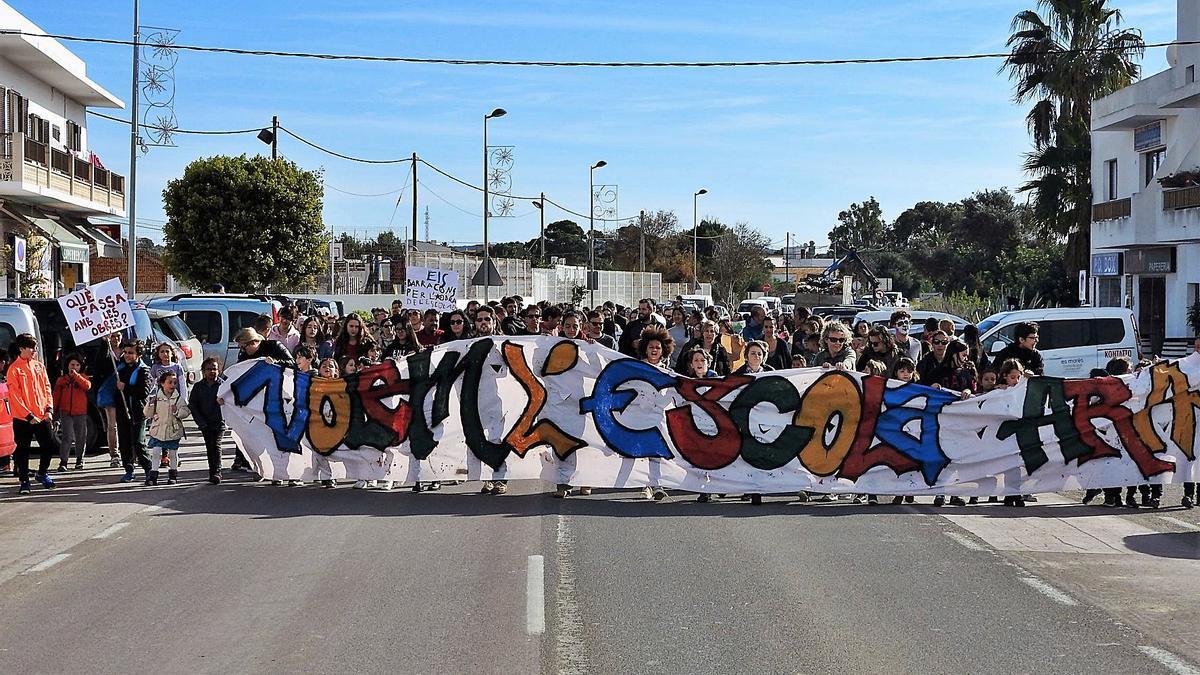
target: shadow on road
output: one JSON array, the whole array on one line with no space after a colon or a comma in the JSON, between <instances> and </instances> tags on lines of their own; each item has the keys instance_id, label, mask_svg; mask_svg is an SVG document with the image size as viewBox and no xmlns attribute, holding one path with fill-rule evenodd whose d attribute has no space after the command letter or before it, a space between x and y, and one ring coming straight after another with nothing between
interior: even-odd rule
<instances>
[{"instance_id":1,"label":"shadow on road","mask_svg":"<svg viewBox=\"0 0 1200 675\"><path fill-rule=\"evenodd\" d=\"M1131 550L1136 552L1155 556L1187 560L1200 560L1200 532L1187 532L1185 533L1163 533L1132 535L1124 538L1125 545Z\"/></svg>"}]
</instances>

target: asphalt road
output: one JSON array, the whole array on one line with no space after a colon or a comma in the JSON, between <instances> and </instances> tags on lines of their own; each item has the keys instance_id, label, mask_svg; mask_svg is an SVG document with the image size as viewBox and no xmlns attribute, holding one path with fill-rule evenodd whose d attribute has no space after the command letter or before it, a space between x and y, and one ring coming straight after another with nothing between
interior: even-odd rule
<instances>
[{"instance_id":1,"label":"asphalt road","mask_svg":"<svg viewBox=\"0 0 1200 675\"><path fill-rule=\"evenodd\" d=\"M758 508L736 499L702 505L681 494L656 505L625 491L554 500L536 483L516 483L508 496L480 496L470 484L425 494L276 487L242 478L209 487L196 448L188 448L183 485L154 488L116 486L113 470L98 469L65 476L58 491L17 498L14 485L0 486L0 623L0 671L29 673L430 672L574 673L861 672L1194 672L1200 660L1200 528L1195 511L1119 512L1073 505L1044 505L1018 510L995 506L955 509L786 503L781 497Z\"/></svg>"}]
</instances>

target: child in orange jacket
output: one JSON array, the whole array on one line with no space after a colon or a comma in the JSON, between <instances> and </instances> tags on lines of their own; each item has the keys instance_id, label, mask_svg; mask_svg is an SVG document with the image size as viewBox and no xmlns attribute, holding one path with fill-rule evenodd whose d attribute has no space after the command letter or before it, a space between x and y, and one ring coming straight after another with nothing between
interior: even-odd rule
<instances>
[{"instance_id":1,"label":"child in orange jacket","mask_svg":"<svg viewBox=\"0 0 1200 675\"><path fill-rule=\"evenodd\" d=\"M87 394L91 387L91 380L83 373L84 359L80 354L72 353L66 359L66 372L58 378L53 390L53 405L58 415L61 430L60 461L57 472L67 472L71 446L76 447L76 457L75 470L84 469L84 460L87 444L88 403Z\"/></svg>"},{"instance_id":2,"label":"child in orange jacket","mask_svg":"<svg viewBox=\"0 0 1200 675\"><path fill-rule=\"evenodd\" d=\"M37 340L30 333L23 333L17 336L10 347L10 352L14 357L7 370L7 381L9 392L9 403L13 419L13 429L16 446L14 457L21 495L30 493L29 463L32 440L36 437L39 447L39 464L35 478L47 489L52 489L57 485L47 474L53 452L58 445L51 430L51 422L53 410L52 392L45 367L37 358Z\"/></svg>"}]
</instances>

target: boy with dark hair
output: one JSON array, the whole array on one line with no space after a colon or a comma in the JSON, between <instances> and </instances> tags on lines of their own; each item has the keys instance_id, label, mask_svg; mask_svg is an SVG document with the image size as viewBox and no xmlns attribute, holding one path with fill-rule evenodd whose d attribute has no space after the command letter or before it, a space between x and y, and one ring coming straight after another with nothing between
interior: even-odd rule
<instances>
[{"instance_id":1,"label":"boy with dark hair","mask_svg":"<svg viewBox=\"0 0 1200 675\"><path fill-rule=\"evenodd\" d=\"M52 391L45 367L37 357L37 341L30 333L22 333L16 337L12 345L14 356L7 372L7 381L15 444L14 459L20 486L20 494L30 493L29 468L29 456L32 440L36 437L39 447L39 463L36 478L48 490L57 486L48 474L52 453L59 449L51 429L53 406Z\"/></svg>"},{"instance_id":2,"label":"boy with dark hair","mask_svg":"<svg viewBox=\"0 0 1200 675\"><path fill-rule=\"evenodd\" d=\"M224 431L223 416L217 394L220 384L224 379L220 374L220 362L214 357L208 357L202 363L202 379L191 388L188 404L193 419L199 428L204 439L209 469L209 483L216 485L222 481L220 441ZM248 461L243 457L239 457L240 461L248 465Z\"/></svg>"}]
</instances>

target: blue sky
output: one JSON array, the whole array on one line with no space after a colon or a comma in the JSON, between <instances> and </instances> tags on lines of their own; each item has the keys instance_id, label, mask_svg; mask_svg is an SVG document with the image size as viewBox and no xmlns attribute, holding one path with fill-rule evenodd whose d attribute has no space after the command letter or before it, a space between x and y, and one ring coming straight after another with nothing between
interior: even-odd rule
<instances>
[{"instance_id":1,"label":"blue sky","mask_svg":"<svg viewBox=\"0 0 1200 675\"><path fill-rule=\"evenodd\" d=\"M546 195L567 207L587 212L589 165L603 158L609 165L596 171L597 183L618 184L621 216L636 216L639 209L670 209L690 225L693 192L704 186L699 215L752 224L782 244L785 234L822 244L841 209L874 194L889 218L921 200L957 200L979 189L1020 185L1020 156L1029 148L1022 107L1012 104L1010 84L996 60L949 63L726 69L570 69L354 63L182 52L176 70L176 114L183 129L240 129L269 125L272 113L298 134L346 154L372 158L419 156L477 185L481 179L481 116L499 106L510 114L489 124L489 143L515 146L514 193ZM885 0L602 3L561 0L486 2L207 0L189 3L142 0L142 24L180 28L180 43L255 49L432 57L613 61L821 59L1002 51L1012 16L1034 0ZM161 228L161 190L190 160L207 155L270 152L252 135L217 137L177 136L178 148L154 148L139 161L139 219ZM49 33L126 38L130 35L132 0L8 0ZM481 195L421 168L420 208L429 207L432 239L459 242L481 241ZM328 157L284 135L280 152L307 168L323 168L328 187L358 193L383 193L404 187L408 165L368 166ZM326 190L325 222L337 229L373 234L392 226L401 235L411 220L411 194L364 198ZM88 63L90 76L124 100L129 100L129 48L66 43ZM1175 0L1113 0L1150 43L1174 38ZM94 117L89 123L92 148L111 169L128 173L128 128ZM527 240L537 235L538 211L522 202L512 218L492 219L492 241ZM1163 49L1146 54L1147 75L1165 68ZM547 222L564 217L551 206Z\"/></svg>"}]
</instances>

